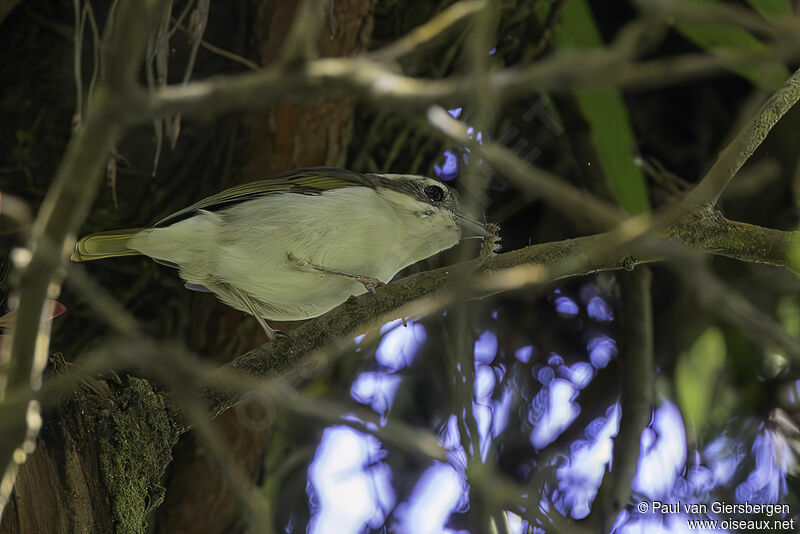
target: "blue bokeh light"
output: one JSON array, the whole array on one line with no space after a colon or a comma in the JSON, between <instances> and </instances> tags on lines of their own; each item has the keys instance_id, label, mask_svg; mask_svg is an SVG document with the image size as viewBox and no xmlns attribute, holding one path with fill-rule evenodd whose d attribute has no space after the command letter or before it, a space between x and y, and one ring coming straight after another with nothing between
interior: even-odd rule
<instances>
[{"instance_id":1,"label":"blue bokeh light","mask_svg":"<svg viewBox=\"0 0 800 534\"><path fill-rule=\"evenodd\" d=\"M312 521L309 532L362 532L368 528L380 529L391 512L390 531L452 533L448 525L451 515L469 510L468 485L465 475L469 451L471 461L491 461L490 455L501 452L505 436L500 437L515 410L530 423L529 446L541 451L559 437L581 412L578 394L618 355L616 341L603 333L605 326L594 324L584 334L588 340L582 361L576 361L576 353L560 348L563 355L537 351L533 344L523 346L505 356L496 332L485 330L474 341L472 402L453 408L455 412L439 423L439 440L449 451L446 462L437 462L426 468L407 500L398 505L389 465L384 460L385 453L378 439L338 425L326 429L308 473ZM751 427L756 438L745 446L740 436L724 434L689 456L683 419L676 405L663 399L648 428L641 435L640 456L632 486L635 499L700 502L739 475L749 454L755 462L745 480L734 487L736 501L776 502L787 493L786 479L791 449L774 427ZM619 426L620 407L614 403L604 414L587 425L582 438L570 443L569 450L550 465L556 474L555 486L548 483L541 504L546 513L558 512L577 519L588 515L613 453L614 438ZM426 328L412 320L407 327L395 320L380 329L384 335L376 351L376 366L359 374L351 385L351 397L380 414L385 422L406 369L414 364L421 347L429 338ZM614 322L613 308L593 289L579 292L580 304L557 289L553 303L560 316L577 316L584 305L588 316L597 323ZM685 514L651 517L629 510L621 512L615 525L616 532L684 532L687 527ZM525 532L528 524L517 515L507 512L511 532ZM520 376L532 387L533 400L520 394ZM503 340L503 348L521 345L519 339ZM466 416L474 418L475 427L463 425Z\"/></svg>"},{"instance_id":2,"label":"blue bokeh light","mask_svg":"<svg viewBox=\"0 0 800 534\"><path fill-rule=\"evenodd\" d=\"M474 354L475 360L484 363L491 363L496 356L498 348L498 343L497 336L492 332L487 330L483 332L474 345Z\"/></svg>"},{"instance_id":3,"label":"blue bokeh light","mask_svg":"<svg viewBox=\"0 0 800 534\"><path fill-rule=\"evenodd\" d=\"M599 336L591 339L587 345L587 349L589 352L589 358L593 366L598 369L605 368L617 354L616 342L608 336Z\"/></svg>"},{"instance_id":4,"label":"blue bokeh light","mask_svg":"<svg viewBox=\"0 0 800 534\"><path fill-rule=\"evenodd\" d=\"M459 165L458 158L455 152L451 150L445 150L442 155L445 161L441 165L437 164L434 164L434 172L438 178L444 181L451 181L457 177L459 170Z\"/></svg>"},{"instance_id":5,"label":"blue bokeh light","mask_svg":"<svg viewBox=\"0 0 800 534\"><path fill-rule=\"evenodd\" d=\"M535 417L534 424L529 440L536 449L541 449L556 439L579 414L580 409L575 400L577 396L577 389L567 380L556 378L541 390L534 400L534 414L538 405L544 404L544 410ZM536 401L542 394L546 395L546 402Z\"/></svg>"},{"instance_id":6,"label":"blue bokeh light","mask_svg":"<svg viewBox=\"0 0 800 534\"><path fill-rule=\"evenodd\" d=\"M375 412L382 415L386 415L391 407L394 397L402 379L400 376L388 373L378 372L365 372L358 375L351 388L351 394L354 399L361 403L370 405Z\"/></svg>"},{"instance_id":7,"label":"blue bokeh light","mask_svg":"<svg viewBox=\"0 0 800 534\"><path fill-rule=\"evenodd\" d=\"M385 453L381 450L379 442L371 436L360 433L346 426L334 426L325 430L309 470L309 491L312 516L308 531L313 534L337 533L342 534L362 532L368 523L379 525L386 519L386 514L394 505L395 499L390 480L391 473L380 460Z\"/></svg>"},{"instance_id":8,"label":"blue bokeh light","mask_svg":"<svg viewBox=\"0 0 800 534\"><path fill-rule=\"evenodd\" d=\"M598 322L609 322L613 321L614 317L611 307L607 304L605 300L598 296L591 298L587 305L587 312L588 316Z\"/></svg>"},{"instance_id":9,"label":"blue bokeh light","mask_svg":"<svg viewBox=\"0 0 800 534\"><path fill-rule=\"evenodd\" d=\"M446 522L453 511L466 502L468 488L464 474L446 463L437 462L425 471L417 483L408 501L399 505L395 514L398 519L397 532L412 534L432 534L453 533L453 530L445 528Z\"/></svg>"},{"instance_id":10,"label":"blue bokeh light","mask_svg":"<svg viewBox=\"0 0 800 534\"><path fill-rule=\"evenodd\" d=\"M679 410L672 402L665 402L656 410L651 426L645 429L642 436L639 461L632 486L635 491L653 500L659 500L666 501L679 475L683 471L687 456L685 427Z\"/></svg>"},{"instance_id":11,"label":"blue bokeh light","mask_svg":"<svg viewBox=\"0 0 800 534\"><path fill-rule=\"evenodd\" d=\"M715 480L719 484L727 484L735 474L738 467L745 457L745 453L741 444L737 441L724 434L719 437L708 444L704 451L704 455L707 459Z\"/></svg>"},{"instance_id":12,"label":"blue bokeh light","mask_svg":"<svg viewBox=\"0 0 800 534\"><path fill-rule=\"evenodd\" d=\"M557 510L576 519L585 518L590 512L592 503L606 471L606 467L612 455L612 438L618 430L620 413L619 407L615 405L608 409L606 416L595 420L586 433L588 440L577 440L570 446L570 461L557 469L558 488L553 497Z\"/></svg>"},{"instance_id":13,"label":"blue bokeh light","mask_svg":"<svg viewBox=\"0 0 800 534\"><path fill-rule=\"evenodd\" d=\"M529 363L534 352L533 346L530 345L519 348L515 353L515 356L520 362L525 363Z\"/></svg>"},{"instance_id":14,"label":"blue bokeh light","mask_svg":"<svg viewBox=\"0 0 800 534\"><path fill-rule=\"evenodd\" d=\"M384 335L376 351L376 360L382 365L392 371L397 371L407 367L411 364L421 345L425 342L427 335L424 326L414 322L408 322L407 326L398 325Z\"/></svg>"},{"instance_id":15,"label":"blue bokeh light","mask_svg":"<svg viewBox=\"0 0 800 534\"><path fill-rule=\"evenodd\" d=\"M781 436L768 429L764 429L755 437L752 448L752 452L755 460L755 468L751 471L746 480L737 486L735 492L737 501L766 504L778 502L779 498L787 493L785 460L792 459L793 455L790 444Z\"/></svg>"},{"instance_id":16,"label":"blue bokeh light","mask_svg":"<svg viewBox=\"0 0 800 534\"><path fill-rule=\"evenodd\" d=\"M564 296L560 296L554 300L555 308L557 313L563 316L569 317L576 316L579 312L579 306L575 301L568 297Z\"/></svg>"},{"instance_id":17,"label":"blue bokeh light","mask_svg":"<svg viewBox=\"0 0 800 534\"><path fill-rule=\"evenodd\" d=\"M588 385L594 377L596 372L593 366L587 362L577 362L570 366L562 365L558 367L558 375L571 381L578 389L582 389Z\"/></svg>"},{"instance_id":18,"label":"blue bokeh light","mask_svg":"<svg viewBox=\"0 0 800 534\"><path fill-rule=\"evenodd\" d=\"M555 377L555 372L551 367L547 366L543 366L536 371L536 378L542 385L546 385L550 383Z\"/></svg>"}]
</instances>

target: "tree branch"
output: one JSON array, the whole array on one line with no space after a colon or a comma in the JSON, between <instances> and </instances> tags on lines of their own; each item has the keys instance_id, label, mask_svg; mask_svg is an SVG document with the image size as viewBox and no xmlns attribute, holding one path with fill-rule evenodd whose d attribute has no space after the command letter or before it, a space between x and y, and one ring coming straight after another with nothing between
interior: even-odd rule
<instances>
[{"instance_id":1,"label":"tree branch","mask_svg":"<svg viewBox=\"0 0 800 534\"><path fill-rule=\"evenodd\" d=\"M715 204L719 197L739 170L761 144L771 130L784 114L788 112L800 98L800 68L790 76L785 84L766 101L756 115L722 151L712 167L701 181L686 197L686 202L699 206L708 203Z\"/></svg>"},{"instance_id":2,"label":"tree branch","mask_svg":"<svg viewBox=\"0 0 800 534\"><path fill-rule=\"evenodd\" d=\"M395 61L412 52L421 48L435 39L440 37L456 24L484 9L486 3L481 0L462 0L451 5L436 15L428 21L392 43L368 55L374 59L381 62Z\"/></svg>"},{"instance_id":3,"label":"tree branch","mask_svg":"<svg viewBox=\"0 0 800 534\"><path fill-rule=\"evenodd\" d=\"M473 297L519 288L532 283L540 284L569 276L579 276L607 270L630 269L637 265L661 260L665 257L657 251L632 257L630 250L618 249L598 257L595 252L608 237L608 233L536 245L513 251L416 274L377 289L378 300L367 294L352 298L330 312L293 330L289 334L248 352L234 360L229 366L251 375L267 376L296 366L295 374L314 373L314 367L323 366L336 355L326 348L332 345L348 350L352 345L352 336L379 327L392 319L430 311L431 304L439 308L449 303L441 292L452 281L466 275L473 277L468 289ZM786 256L792 239L800 238L800 232L784 232L727 220L711 210L688 217L666 231L667 238L690 248L708 253L778 266L787 266ZM216 414L232 406L238 398L234 393L210 389L205 395L211 411ZM597 259L582 264L580 269L552 277L544 267L574 257ZM763 257L755 253L759 246L763 252Z\"/></svg>"},{"instance_id":4,"label":"tree branch","mask_svg":"<svg viewBox=\"0 0 800 534\"><path fill-rule=\"evenodd\" d=\"M181 87L169 86L161 88L150 94L142 90L130 97L125 118L131 124L146 123L157 117L178 114L210 116L229 111L268 105L278 99L342 94L357 95L379 101L383 107L407 108L423 108L432 104L457 105L467 100L474 90L474 80L467 76L453 76L443 79L415 78L396 73L384 64L374 61L364 55L352 58L322 58L289 70L276 66L257 71L193 82ZM502 69L488 73L489 86L499 101L540 92L569 92L578 87L599 87L613 85L630 89L661 87L715 74L733 66L756 64L764 60L764 55L744 54L723 58L706 54L688 54L674 58L635 62L604 50L584 52L565 51L524 67Z\"/></svg>"},{"instance_id":5,"label":"tree branch","mask_svg":"<svg viewBox=\"0 0 800 534\"><path fill-rule=\"evenodd\" d=\"M655 377L655 362L653 332L653 315L650 285L652 274L648 267L643 267L620 276L620 283L623 309L621 327L625 333L621 340L620 352L622 376L621 381L622 389L620 401L621 414L618 433L614 440L613 455L609 465L610 470L604 478L597 495L601 505L593 507L592 513L587 517L587 523L599 525L600 531L610 531L620 511L625 508L631 495L631 485L638 464L642 433L651 420L654 399Z\"/></svg>"},{"instance_id":6,"label":"tree branch","mask_svg":"<svg viewBox=\"0 0 800 534\"><path fill-rule=\"evenodd\" d=\"M32 423L25 425L24 420L40 423L38 404L34 399L47 358L49 323L44 317L43 305L47 296L56 296L64 275L57 271L65 259L66 245L87 215L102 174L103 167L114 144L123 132L123 125L114 119L114 110L120 103L119 97L133 85L143 56L146 38L160 3L156 0L122 2L118 9L116 21L110 20L106 28L106 70L82 129L69 143L67 151L35 221L32 231L31 251L16 254L16 266L20 270L19 297L16 326L12 333L11 356L7 385L15 388L28 384L30 404L27 411L8 415L20 421L15 433L5 435L0 445L0 466L7 466L0 489L0 516L8 499L18 467L31 450L39 427ZM6 384L0 383L0 400L6 388Z\"/></svg>"}]
</instances>

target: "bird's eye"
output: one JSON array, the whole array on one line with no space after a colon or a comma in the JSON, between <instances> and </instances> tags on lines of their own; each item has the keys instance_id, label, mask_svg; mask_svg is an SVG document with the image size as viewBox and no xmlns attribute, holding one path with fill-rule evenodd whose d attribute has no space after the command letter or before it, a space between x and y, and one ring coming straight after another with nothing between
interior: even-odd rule
<instances>
[{"instance_id":1,"label":"bird's eye","mask_svg":"<svg viewBox=\"0 0 800 534\"><path fill-rule=\"evenodd\" d=\"M439 202L443 200L445 196L445 192L444 189L438 186L429 185L424 187L423 191L428 199L433 202Z\"/></svg>"}]
</instances>

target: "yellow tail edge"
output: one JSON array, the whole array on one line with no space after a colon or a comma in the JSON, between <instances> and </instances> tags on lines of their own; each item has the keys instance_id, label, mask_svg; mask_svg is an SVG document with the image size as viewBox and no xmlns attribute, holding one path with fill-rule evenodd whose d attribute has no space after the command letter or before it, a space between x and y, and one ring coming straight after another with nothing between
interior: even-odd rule
<instances>
[{"instance_id":1,"label":"yellow tail edge","mask_svg":"<svg viewBox=\"0 0 800 534\"><path fill-rule=\"evenodd\" d=\"M107 258L136 255L142 254L135 250L128 248L127 242L142 231L142 228L127 229L101 232L94 233L84 237L77 241L71 257L71 261L80 262L89 261Z\"/></svg>"}]
</instances>

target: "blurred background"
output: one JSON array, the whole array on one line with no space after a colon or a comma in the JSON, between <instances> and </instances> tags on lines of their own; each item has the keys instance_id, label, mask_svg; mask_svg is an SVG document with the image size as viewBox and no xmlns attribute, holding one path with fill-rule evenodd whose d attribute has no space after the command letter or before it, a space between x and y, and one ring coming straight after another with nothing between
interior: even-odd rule
<instances>
[{"instance_id":1,"label":"blurred background","mask_svg":"<svg viewBox=\"0 0 800 534\"><path fill-rule=\"evenodd\" d=\"M397 421L432 431L449 451L446 462L423 458L342 424L328 424L280 411L264 415L257 400L221 415L213 421L232 458L260 488L272 511L274 532L405 532L417 534L452 532L563 532L604 530L592 506L610 461L620 420L619 400L627 367L638 355L620 353L626 333L618 273L608 272L496 295L422 318L385 324L376 337L356 337L347 351L302 385L317 403L373 410L388 429ZM468 73L480 52L487 69L523 68L566 50L585 51L609 45L641 61L711 55L761 58L671 81L668 76L624 90L607 87L525 94L511 99L471 99L447 109L450 115L470 126L473 140L492 139L575 186L618 203L633 215L675 202L705 174L726 142L797 67L798 46L758 27L800 25L797 4L791 0L724 2L605 2L581 0L505 0L492 6L491 39L476 45L473 24L464 23L399 59L396 66L409 76L436 78ZM467 150L444 141L421 113L349 96L287 99L265 108L215 117L168 117L130 131L117 147L82 233L148 224L226 187L304 166L325 165L360 171L426 174L459 188L467 172L487 177L486 190L475 194L486 220L501 225L502 251L596 233L598 229L521 192ZM797 518L800 379L778 349L756 345L737 327L723 321L673 268L655 263L651 290L656 367L650 423L641 435L629 504L604 523L619 532L684 532L690 519L766 518L765 514L640 513L637 502L710 503L714 501L788 504L788 511L767 518ZM72 131L80 126L97 73L100 32L114 3L88 0L21 0L0 21L0 192L23 200L35 214L54 175ZM296 12L295 2L173 0L159 40L152 36L140 80L152 88L260 68L276 62ZM186 291L177 273L142 256L85 264L85 271L132 314L151 338L176 340L207 361L222 365L267 340L254 320L217 302L211 294ZM163 481L164 501L148 517L150 532L245 532L240 506L201 439L191 432L182 436ZM719 201L727 218L781 230L795 230L800 172L800 109L793 109L780 122ZM354 56L384 47L446 9L453 2L421 0L330 0L315 46L320 56ZM711 271L794 336L800 335L800 286L790 270L709 256ZM108 340L110 329L67 278L60 300L67 310L54 320L51 351L71 363ZM7 256L23 239L14 222L0 219L2 264L0 298L5 313L13 280ZM469 243L412 267L399 277L478 255L479 243ZM524 490L518 505L500 507L509 488L488 482L484 469Z\"/></svg>"}]
</instances>

